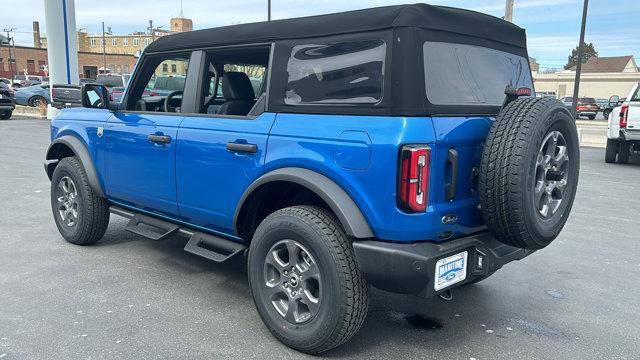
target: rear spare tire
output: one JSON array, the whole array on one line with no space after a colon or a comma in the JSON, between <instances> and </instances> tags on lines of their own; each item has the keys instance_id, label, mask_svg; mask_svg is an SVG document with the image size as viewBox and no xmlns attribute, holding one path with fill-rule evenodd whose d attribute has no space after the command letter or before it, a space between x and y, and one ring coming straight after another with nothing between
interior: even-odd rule
<instances>
[{"instance_id":1,"label":"rear spare tire","mask_svg":"<svg viewBox=\"0 0 640 360\"><path fill-rule=\"evenodd\" d=\"M492 125L483 150L479 183L482 214L491 233L500 241L508 245L529 249L539 249L545 247L555 239L563 227L571 210L577 187L579 171L579 148L577 132L572 116L562 103L550 97L540 98L519 98L504 107Z\"/></svg>"}]
</instances>

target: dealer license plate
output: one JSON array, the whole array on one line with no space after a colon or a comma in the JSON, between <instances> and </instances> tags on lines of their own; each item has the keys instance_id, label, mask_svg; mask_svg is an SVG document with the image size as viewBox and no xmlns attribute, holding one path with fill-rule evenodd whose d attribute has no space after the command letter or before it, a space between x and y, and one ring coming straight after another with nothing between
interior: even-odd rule
<instances>
[{"instance_id":1,"label":"dealer license plate","mask_svg":"<svg viewBox=\"0 0 640 360\"><path fill-rule=\"evenodd\" d=\"M466 279L466 274L468 253L466 251L438 260L435 267L435 273L434 290L438 291L462 281Z\"/></svg>"}]
</instances>

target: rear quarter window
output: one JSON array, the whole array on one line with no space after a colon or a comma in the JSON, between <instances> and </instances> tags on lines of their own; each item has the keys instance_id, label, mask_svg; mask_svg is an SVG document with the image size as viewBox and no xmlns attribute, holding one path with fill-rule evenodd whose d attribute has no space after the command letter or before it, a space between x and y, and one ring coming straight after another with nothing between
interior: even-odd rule
<instances>
[{"instance_id":1,"label":"rear quarter window","mask_svg":"<svg viewBox=\"0 0 640 360\"><path fill-rule=\"evenodd\" d=\"M384 75L384 68L386 53L386 43L381 40L362 40L331 43L327 44L315 44L297 45L293 47L287 64L288 77L285 92L284 102L289 105L322 104L376 104L382 100Z\"/></svg>"},{"instance_id":2,"label":"rear quarter window","mask_svg":"<svg viewBox=\"0 0 640 360\"><path fill-rule=\"evenodd\" d=\"M531 74L527 59L523 57L509 53L479 46L439 42L425 42L423 46L426 92L427 99L433 104L440 105L482 105L501 106L505 97L504 90L508 86L533 88Z\"/></svg>"}]
</instances>

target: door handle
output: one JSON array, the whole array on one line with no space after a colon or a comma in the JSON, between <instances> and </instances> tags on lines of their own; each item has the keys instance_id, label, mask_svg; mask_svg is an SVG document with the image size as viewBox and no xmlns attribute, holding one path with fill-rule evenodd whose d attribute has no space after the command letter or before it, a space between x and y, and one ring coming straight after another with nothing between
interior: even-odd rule
<instances>
[{"instance_id":1,"label":"door handle","mask_svg":"<svg viewBox=\"0 0 640 360\"><path fill-rule=\"evenodd\" d=\"M454 199L456 194L456 189L458 174L458 152L454 149L449 149L447 157L447 163L450 164L451 170L451 178L450 182L446 184L445 191L445 200L450 201Z\"/></svg>"},{"instance_id":2,"label":"door handle","mask_svg":"<svg viewBox=\"0 0 640 360\"><path fill-rule=\"evenodd\" d=\"M148 140L151 142L159 144L167 144L171 142L171 137L167 135L150 134L149 136L148 134Z\"/></svg>"},{"instance_id":3,"label":"door handle","mask_svg":"<svg viewBox=\"0 0 640 360\"><path fill-rule=\"evenodd\" d=\"M239 153L249 153L253 154L257 152L257 145L255 144L239 143L234 142L230 142L226 144L226 149L229 151Z\"/></svg>"}]
</instances>

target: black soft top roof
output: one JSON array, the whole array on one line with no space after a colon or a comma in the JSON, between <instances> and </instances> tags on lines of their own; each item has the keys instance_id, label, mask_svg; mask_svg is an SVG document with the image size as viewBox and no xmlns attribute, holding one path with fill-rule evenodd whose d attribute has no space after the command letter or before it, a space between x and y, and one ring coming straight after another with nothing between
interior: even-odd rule
<instances>
[{"instance_id":1,"label":"black soft top roof","mask_svg":"<svg viewBox=\"0 0 640 360\"><path fill-rule=\"evenodd\" d=\"M502 43L526 50L526 39L524 30L516 25L495 17L473 11L448 7L422 4L380 7L323 15L227 26L182 33L161 37L146 47L146 53L198 48L203 48L222 45L256 43L278 40L316 37L381 30L404 27L413 27L480 38Z\"/></svg>"}]
</instances>

